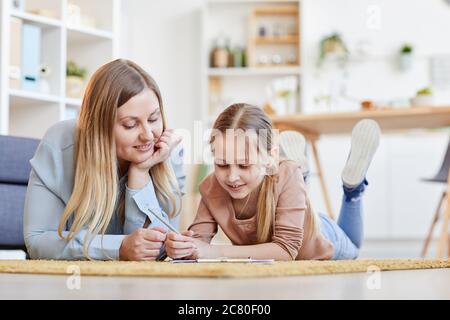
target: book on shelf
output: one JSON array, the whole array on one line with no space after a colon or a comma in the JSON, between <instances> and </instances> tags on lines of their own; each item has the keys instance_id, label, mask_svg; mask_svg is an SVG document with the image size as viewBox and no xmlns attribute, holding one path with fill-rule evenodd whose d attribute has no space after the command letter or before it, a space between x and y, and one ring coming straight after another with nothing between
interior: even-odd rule
<instances>
[{"instance_id":1,"label":"book on shelf","mask_svg":"<svg viewBox=\"0 0 450 320\"><path fill-rule=\"evenodd\" d=\"M32 91L38 91L39 72L41 44L41 30L39 27L27 24L23 24L22 29L22 89Z\"/></svg>"}]
</instances>

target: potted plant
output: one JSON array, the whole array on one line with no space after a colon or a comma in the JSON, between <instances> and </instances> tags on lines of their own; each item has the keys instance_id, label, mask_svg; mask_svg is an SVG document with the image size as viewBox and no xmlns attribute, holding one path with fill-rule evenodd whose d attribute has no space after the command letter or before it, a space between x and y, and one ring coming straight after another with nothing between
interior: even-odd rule
<instances>
[{"instance_id":1,"label":"potted plant","mask_svg":"<svg viewBox=\"0 0 450 320\"><path fill-rule=\"evenodd\" d=\"M399 63L400 70L405 71L409 70L411 68L413 60L413 47L409 44L404 44L401 48L400 50Z\"/></svg>"},{"instance_id":2,"label":"potted plant","mask_svg":"<svg viewBox=\"0 0 450 320\"><path fill-rule=\"evenodd\" d=\"M417 92L415 97L411 99L411 105L415 107L424 106L430 106L434 105L434 99L433 92L431 87L426 87L417 91Z\"/></svg>"},{"instance_id":3,"label":"potted plant","mask_svg":"<svg viewBox=\"0 0 450 320\"><path fill-rule=\"evenodd\" d=\"M334 33L328 36L327 36L322 39L319 46L320 51L318 65L321 66L325 59L329 57L333 57L337 59L341 64L345 64L348 60L349 56L349 51L340 34Z\"/></svg>"},{"instance_id":4,"label":"potted plant","mask_svg":"<svg viewBox=\"0 0 450 320\"><path fill-rule=\"evenodd\" d=\"M81 98L84 90L85 81L87 74L87 70L78 66L74 61L70 61L67 63L66 78L66 96L72 98Z\"/></svg>"}]
</instances>

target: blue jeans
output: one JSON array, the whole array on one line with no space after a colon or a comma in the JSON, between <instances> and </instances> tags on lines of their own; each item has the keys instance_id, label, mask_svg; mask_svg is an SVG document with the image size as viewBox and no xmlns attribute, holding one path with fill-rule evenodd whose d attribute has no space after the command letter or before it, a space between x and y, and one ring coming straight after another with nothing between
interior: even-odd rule
<instances>
[{"instance_id":1,"label":"blue jeans","mask_svg":"<svg viewBox=\"0 0 450 320\"><path fill-rule=\"evenodd\" d=\"M344 193L339 218L337 223L326 215L322 213L319 214L321 225L321 231L324 236L333 243L335 250L332 260L356 259L359 254L359 250L361 246L363 237L363 220L362 197L365 188L368 184L366 180L356 188L350 189L344 186Z\"/></svg>"}]
</instances>

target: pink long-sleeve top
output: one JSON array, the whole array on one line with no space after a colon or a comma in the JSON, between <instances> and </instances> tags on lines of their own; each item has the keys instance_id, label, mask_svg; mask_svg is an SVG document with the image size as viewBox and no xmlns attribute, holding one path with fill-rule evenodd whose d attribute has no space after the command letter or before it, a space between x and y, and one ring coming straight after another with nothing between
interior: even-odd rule
<instances>
[{"instance_id":1,"label":"pink long-sleeve top","mask_svg":"<svg viewBox=\"0 0 450 320\"><path fill-rule=\"evenodd\" d=\"M276 181L275 192L276 205L275 220L271 242L277 244L281 250L285 250L293 260L326 260L332 258L334 251L334 245L320 233L310 237L312 231L309 227L309 219L311 219L311 210L306 204L306 188L301 169L298 165L291 161L282 161L279 166L278 177ZM209 174L200 185L201 200L196 217L189 229L195 232L195 236L209 243L217 232L218 224L234 245L248 245L257 244L257 215L242 220L236 218L232 200L228 192L221 187L214 174ZM267 258L271 257L272 253L267 251Z\"/></svg>"}]
</instances>

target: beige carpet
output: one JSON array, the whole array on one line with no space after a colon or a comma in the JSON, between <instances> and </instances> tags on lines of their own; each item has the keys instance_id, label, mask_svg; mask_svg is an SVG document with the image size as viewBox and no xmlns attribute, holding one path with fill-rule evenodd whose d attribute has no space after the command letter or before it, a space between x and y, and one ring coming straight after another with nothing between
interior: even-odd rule
<instances>
[{"instance_id":1,"label":"beige carpet","mask_svg":"<svg viewBox=\"0 0 450 320\"><path fill-rule=\"evenodd\" d=\"M364 273L377 268L381 271L445 268L450 268L450 260L424 260L402 259L391 259L389 260L360 260L338 261L308 261L278 262L270 264L221 263L181 264L173 264L166 262L122 262L112 261L108 262L98 261L93 262L85 261L45 261L41 260L13 261L0 261L0 273L41 274L57 274L62 275L73 274L79 271L84 276L132 276L155 277L271 277L344 273Z\"/></svg>"}]
</instances>

